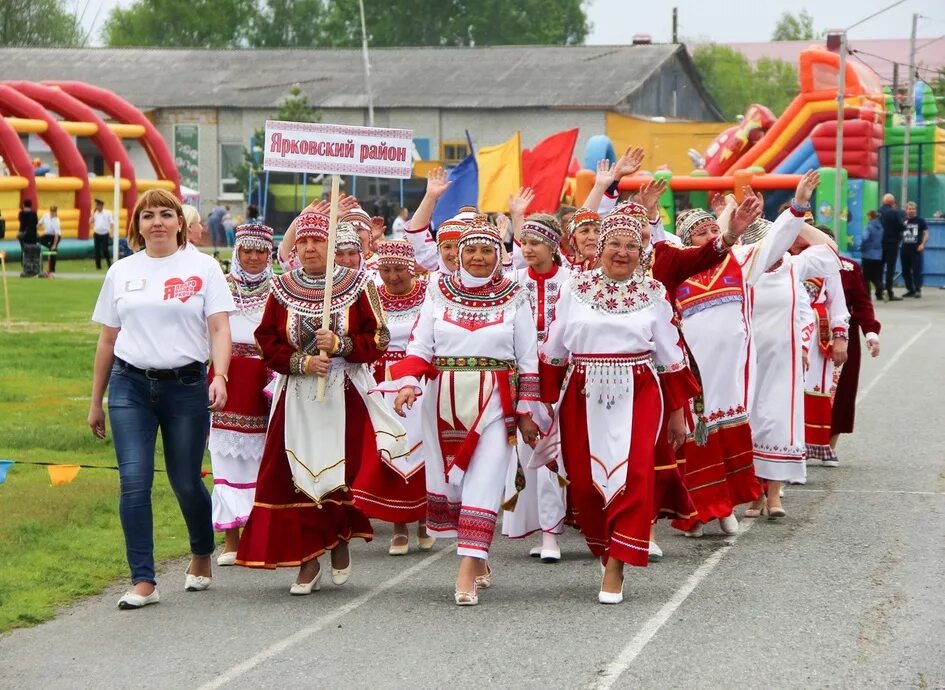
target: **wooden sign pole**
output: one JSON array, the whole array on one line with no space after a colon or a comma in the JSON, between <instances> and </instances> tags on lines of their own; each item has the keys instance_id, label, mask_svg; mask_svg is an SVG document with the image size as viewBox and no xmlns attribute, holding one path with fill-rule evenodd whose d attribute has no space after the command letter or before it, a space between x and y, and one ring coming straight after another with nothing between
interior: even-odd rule
<instances>
[{"instance_id":1,"label":"wooden sign pole","mask_svg":"<svg viewBox=\"0 0 945 690\"><path fill-rule=\"evenodd\" d=\"M340 176L332 175L326 264L325 275L325 285L321 329L330 330L330 321L333 281L337 221L338 213ZM317 377L316 401L323 402L325 398L327 377ZM326 351L322 350L320 354L324 356L331 355Z\"/></svg>"},{"instance_id":2,"label":"wooden sign pole","mask_svg":"<svg viewBox=\"0 0 945 690\"><path fill-rule=\"evenodd\" d=\"M0 275L2 275L4 298L6 317L6 323L9 328L12 324L12 320L11 311L6 272L6 266L5 261L6 255L6 251L0 251Z\"/></svg>"}]
</instances>

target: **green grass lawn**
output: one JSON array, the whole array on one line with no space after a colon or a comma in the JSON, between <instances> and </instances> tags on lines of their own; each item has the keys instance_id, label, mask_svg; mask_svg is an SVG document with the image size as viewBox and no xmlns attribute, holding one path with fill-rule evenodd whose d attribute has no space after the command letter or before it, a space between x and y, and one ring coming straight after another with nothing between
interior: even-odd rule
<instances>
[{"instance_id":1,"label":"green grass lawn","mask_svg":"<svg viewBox=\"0 0 945 690\"><path fill-rule=\"evenodd\" d=\"M118 513L119 481L111 441L94 439L86 424L93 356L99 329L89 319L102 281L94 280L51 280L8 278L13 319L11 328L0 320L0 458L16 461L0 491L0 632L49 620L61 606L83 596L98 593L111 583L129 577ZM189 550L186 528L164 473L157 472L153 492L156 558L163 559L186 554ZM46 467L28 462L95 465L104 469L83 468L71 485L52 487ZM94 261L60 261L59 273L80 272ZM164 469L159 445L157 467Z\"/></svg>"}]
</instances>

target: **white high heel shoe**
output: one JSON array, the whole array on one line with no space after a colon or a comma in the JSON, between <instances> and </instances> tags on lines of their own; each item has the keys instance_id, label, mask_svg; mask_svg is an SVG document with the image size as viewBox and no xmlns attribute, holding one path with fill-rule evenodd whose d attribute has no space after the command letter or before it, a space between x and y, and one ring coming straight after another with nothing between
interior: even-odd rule
<instances>
[{"instance_id":1,"label":"white high heel shoe","mask_svg":"<svg viewBox=\"0 0 945 690\"><path fill-rule=\"evenodd\" d=\"M293 583L290 588L290 595L302 596L311 594L313 590L318 592L320 589L320 579L323 572L321 567L318 572L310 582L306 583Z\"/></svg>"},{"instance_id":2,"label":"white high heel shoe","mask_svg":"<svg viewBox=\"0 0 945 690\"><path fill-rule=\"evenodd\" d=\"M352 569L352 559L349 550L349 563L347 567L341 569L331 568L331 578L334 585L339 586L344 585L349 579Z\"/></svg>"}]
</instances>

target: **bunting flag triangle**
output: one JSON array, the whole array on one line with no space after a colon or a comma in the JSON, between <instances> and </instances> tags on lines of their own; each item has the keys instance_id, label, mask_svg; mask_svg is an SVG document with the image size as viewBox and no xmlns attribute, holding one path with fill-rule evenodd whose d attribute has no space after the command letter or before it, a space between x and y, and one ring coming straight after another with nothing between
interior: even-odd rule
<instances>
[{"instance_id":1,"label":"bunting flag triangle","mask_svg":"<svg viewBox=\"0 0 945 690\"><path fill-rule=\"evenodd\" d=\"M10 460L0 460L0 485L2 485L5 481L8 473L10 469L15 463L14 461Z\"/></svg>"},{"instance_id":2,"label":"bunting flag triangle","mask_svg":"<svg viewBox=\"0 0 945 690\"><path fill-rule=\"evenodd\" d=\"M53 486L62 486L71 483L77 476L81 468L77 465L49 465L47 468Z\"/></svg>"}]
</instances>

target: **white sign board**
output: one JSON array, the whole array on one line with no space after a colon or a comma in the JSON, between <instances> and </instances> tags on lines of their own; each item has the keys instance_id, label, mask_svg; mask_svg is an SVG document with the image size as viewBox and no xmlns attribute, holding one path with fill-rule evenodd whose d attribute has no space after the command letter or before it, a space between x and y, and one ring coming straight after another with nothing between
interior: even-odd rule
<instances>
[{"instance_id":1,"label":"white sign board","mask_svg":"<svg viewBox=\"0 0 945 690\"><path fill-rule=\"evenodd\" d=\"M271 171L300 172L410 179L412 172L413 130L360 127L351 126L266 120L263 169Z\"/></svg>"}]
</instances>

